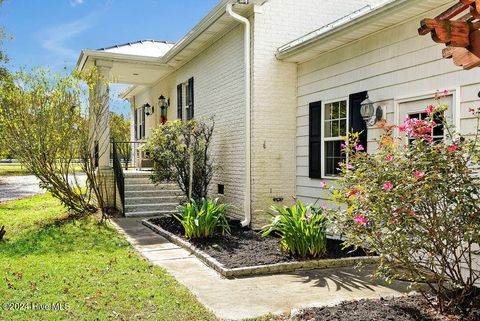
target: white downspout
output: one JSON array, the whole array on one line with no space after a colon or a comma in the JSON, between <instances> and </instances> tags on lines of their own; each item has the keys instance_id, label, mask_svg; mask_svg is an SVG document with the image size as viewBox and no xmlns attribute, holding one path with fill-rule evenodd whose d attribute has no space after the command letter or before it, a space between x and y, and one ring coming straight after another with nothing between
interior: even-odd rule
<instances>
[{"instance_id":1,"label":"white downspout","mask_svg":"<svg viewBox=\"0 0 480 321\"><path fill-rule=\"evenodd\" d=\"M246 120L245 131L245 139L246 143L245 150L245 187L244 191L245 195L244 205L245 217L241 224L242 226L246 226L250 225L251 219L251 73L250 69L251 65L250 34L250 21L246 18L234 12L233 11L233 3L226 4L226 11L231 17L244 25L244 53L245 75L245 116Z\"/></svg>"}]
</instances>

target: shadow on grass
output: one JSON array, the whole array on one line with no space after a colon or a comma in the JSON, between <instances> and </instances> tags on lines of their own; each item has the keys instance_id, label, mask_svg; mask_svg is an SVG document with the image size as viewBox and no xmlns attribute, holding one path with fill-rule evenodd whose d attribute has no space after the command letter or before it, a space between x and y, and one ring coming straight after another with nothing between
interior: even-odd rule
<instances>
[{"instance_id":1,"label":"shadow on grass","mask_svg":"<svg viewBox=\"0 0 480 321\"><path fill-rule=\"evenodd\" d=\"M118 246L127 246L128 244L124 239L120 238L114 229L99 221L91 217L79 219L74 219L67 216L45 222L37 222L32 229L21 234L18 238L8 239L0 244L0 256L14 258L29 255L63 254L75 251L94 250L107 252Z\"/></svg>"}]
</instances>

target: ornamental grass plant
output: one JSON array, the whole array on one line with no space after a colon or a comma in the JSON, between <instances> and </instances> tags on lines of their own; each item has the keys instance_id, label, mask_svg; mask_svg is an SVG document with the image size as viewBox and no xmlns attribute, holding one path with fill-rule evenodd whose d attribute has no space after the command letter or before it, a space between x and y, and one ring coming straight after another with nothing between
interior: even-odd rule
<instances>
[{"instance_id":1,"label":"ornamental grass plant","mask_svg":"<svg viewBox=\"0 0 480 321\"><path fill-rule=\"evenodd\" d=\"M262 236L264 237L273 233L281 237L280 245L282 253L286 253L303 258L310 257L320 257L325 254L326 250L327 242L326 232L328 220L325 209L316 207L311 205L305 207L301 201L297 201L297 203L291 207L284 206L283 208L275 206L271 206L273 219L271 223L263 227Z\"/></svg>"},{"instance_id":2,"label":"ornamental grass plant","mask_svg":"<svg viewBox=\"0 0 480 321\"><path fill-rule=\"evenodd\" d=\"M173 215L182 225L185 231L185 237L189 239L195 239L212 237L218 230L223 235L230 234L230 227L228 218L226 216L226 211L229 206L228 204L220 204L217 199L213 200L204 198L199 202L192 200L184 206L178 206L178 214Z\"/></svg>"}]
</instances>

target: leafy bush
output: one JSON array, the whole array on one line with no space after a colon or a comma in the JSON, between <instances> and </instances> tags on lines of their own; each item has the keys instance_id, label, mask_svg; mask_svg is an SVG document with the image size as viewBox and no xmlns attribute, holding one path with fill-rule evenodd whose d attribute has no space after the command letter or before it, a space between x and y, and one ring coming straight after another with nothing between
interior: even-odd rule
<instances>
[{"instance_id":1,"label":"leafy bush","mask_svg":"<svg viewBox=\"0 0 480 321\"><path fill-rule=\"evenodd\" d=\"M281 237L281 247L282 253L289 253L295 256L299 256L303 258L308 257L319 257L325 254L327 241L326 234L328 219L326 214L326 210L312 206L304 206L300 200L295 205L291 207L284 206L282 209L276 206L271 207L274 213L274 218L272 222L264 227L262 235L264 237L274 232Z\"/></svg>"},{"instance_id":2,"label":"leafy bush","mask_svg":"<svg viewBox=\"0 0 480 321\"><path fill-rule=\"evenodd\" d=\"M57 198L76 216L80 216L97 211L98 206L105 215L108 203L104 196L106 187L97 173L92 150L95 141L103 130L99 121L102 110L107 108L108 93L99 93L96 86L104 81L97 70L93 69L87 73L74 73L65 75L53 74L46 70L19 71L4 78L0 84L0 140L30 173L34 174L40 181L40 186ZM78 165L87 177L86 189L73 173L79 159ZM81 97L87 97L89 92L98 94L91 95L87 105ZM84 81L89 86L84 86Z\"/></svg>"},{"instance_id":3,"label":"leafy bush","mask_svg":"<svg viewBox=\"0 0 480 321\"><path fill-rule=\"evenodd\" d=\"M148 139L146 146L146 150L150 152L151 157L154 162L152 181L156 183L171 181L177 182L178 185L188 199L192 198L198 200L207 197L208 187L213 175L213 161L210 155L210 148L214 127L214 122L210 124L202 121L192 120L185 123L180 120L176 120L157 127L153 132L152 137ZM190 194L190 157L193 156L193 171L192 190Z\"/></svg>"},{"instance_id":4,"label":"leafy bush","mask_svg":"<svg viewBox=\"0 0 480 321\"><path fill-rule=\"evenodd\" d=\"M179 206L178 211L179 213L174 215L175 218L180 221L185 230L185 236L190 239L201 238L207 238L213 236L217 230L220 230L222 235L226 234L230 234L230 228L228 219L225 214L226 211L229 206L228 204L218 204L218 199L212 200L203 199L198 203L193 199L184 206Z\"/></svg>"},{"instance_id":5,"label":"leafy bush","mask_svg":"<svg viewBox=\"0 0 480 321\"><path fill-rule=\"evenodd\" d=\"M385 132L379 143L378 150L374 155L358 151L358 135L352 134L344 146L348 159L348 164L341 164L342 178L333 193L335 200L348 206L340 215L340 229L345 235L347 244L371 249L379 253L382 259L376 273L389 280L396 277L407 277L416 282L425 282L437 293L439 311L455 308L468 309L476 290L475 284L480 278L478 267L478 246L480 239L480 178L471 171L478 167L480 158L478 133L469 138L454 132L443 117L446 107L438 97L436 106L428 106L425 111L428 116L425 120L407 119L398 131L406 133L401 137L393 137L394 126L383 125ZM445 140L433 141L431 134L434 127L439 126L438 117L448 134ZM469 109L479 122L480 110Z\"/></svg>"}]
</instances>

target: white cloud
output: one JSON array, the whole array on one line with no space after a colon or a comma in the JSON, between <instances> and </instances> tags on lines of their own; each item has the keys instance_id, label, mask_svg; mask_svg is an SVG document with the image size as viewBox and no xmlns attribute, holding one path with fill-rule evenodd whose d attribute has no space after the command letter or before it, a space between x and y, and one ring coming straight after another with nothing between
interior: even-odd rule
<instances>
[{"instance_id":1,"label":"white cloud","mask_svg":"<svg viewBox=\"0 0 480 321\"><path fill-rule=\"evenodd\" d=\"M90 28L94 25L94 15L89 15L78 20L42 30L39 32L38 37L43 48L44 48L57 58L66 60L75 59L78 57L79 51L70 47L69 45L69 41Z\"/></svg>"},{"instance_id":2,"label":"white cloud","mask_svg":"<svg viewBox=\"0 0 480 321\"><path fill-rule=\"evenodd\" d=\"M84 3L86 1L82 0L70 0L69 2L72 7L77 7L75 6L80 5Z\"/></svg>"}]
</instances>

